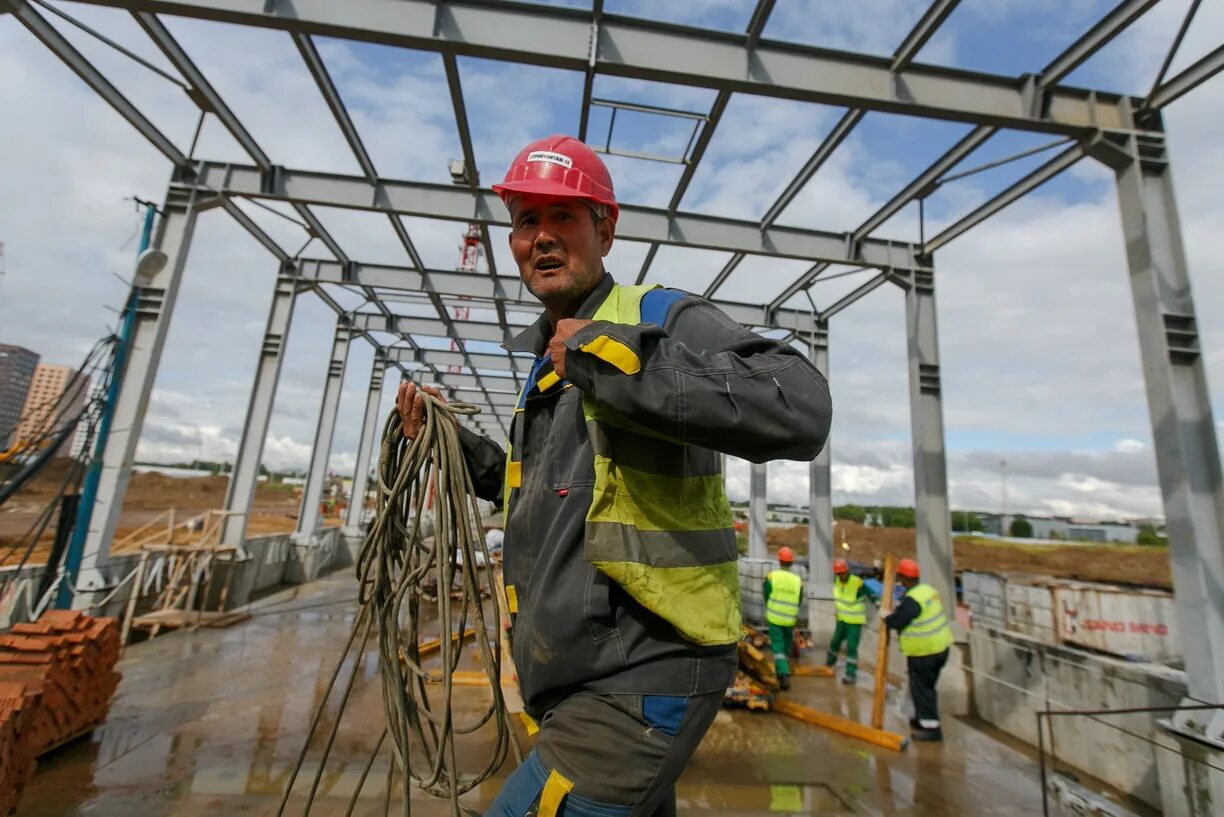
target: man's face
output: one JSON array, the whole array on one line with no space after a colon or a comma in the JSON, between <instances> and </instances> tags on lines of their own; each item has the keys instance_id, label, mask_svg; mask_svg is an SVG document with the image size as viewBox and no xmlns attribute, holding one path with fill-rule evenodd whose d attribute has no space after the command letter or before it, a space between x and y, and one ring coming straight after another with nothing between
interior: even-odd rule
<instances>
[{"instance_id":1,"label":"man's face","mask_svg":"<svg viewBox=\"0 0 1224 817\"><path fill-rule=\"evenodd\" d=\"M526 288L550 309L574 308L597 285L603 274L602 258L610 251L614 235L614 222L609 217L596 221L591 208L578 198L558 198L526 194L513 199L511 211L512 227L509 240L511 250Z\"/></svg>"}]
</instances>

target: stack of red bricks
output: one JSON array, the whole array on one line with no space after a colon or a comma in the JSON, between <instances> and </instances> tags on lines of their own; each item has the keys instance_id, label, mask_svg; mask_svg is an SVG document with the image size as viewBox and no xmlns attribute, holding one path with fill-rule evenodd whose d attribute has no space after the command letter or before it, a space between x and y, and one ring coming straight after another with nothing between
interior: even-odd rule
<instances>
[{"instance_id":1,"label":"stack of red bricks","mask_svg":"<svg viewBox=\"0 0 1224 817\"><path fill-rule=\"evenodd\" d=\"M8 633L0 636L0 815L6 815L16 806L16 799L33 770L35 756L91 730L105 719L110 701L121 676L113 670L119 656L119 628L115 619L95 618L73 611L46 611L37 622L14 625Z\"/></svg>"}]
</instances>

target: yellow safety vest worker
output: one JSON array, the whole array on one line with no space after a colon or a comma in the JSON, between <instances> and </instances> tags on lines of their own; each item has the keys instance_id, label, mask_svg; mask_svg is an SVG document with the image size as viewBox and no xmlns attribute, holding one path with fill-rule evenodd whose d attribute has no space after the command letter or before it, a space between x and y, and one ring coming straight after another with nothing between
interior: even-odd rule
<instances>
[{"instance_id":1,"label":"yellow safety vest worker","mask_svg":"<svg viewBox=\"0 0 1224 817\"><path fill-rule=\"evenodd\" d=\"M768 577L770 584L770 594L766 607L766 617L769 624L785 627L795 626L799 613L802 594L802 580L798 575L788 570L780 569L771 572Z\"/></svg>"},{"instance_id":2,"label":"yellow safety vest worker","mask_svg":"<svg viewBox=\"0 0 1224 817\"><path fill-rule=\"evenodd\" d=\"M852 574L843 582L835 578L834 585L836 620L848 624L864 625L867 619L865 599L857 597L863 585L861 577Z\"/></svg>"},{"instance_id":3,"label":"yellow safety vest worker","mask_svg":"<svg viewBox=\"0 0 1224 817\"><path fill-rule=\"evenodd\" d=\"M701 645L732 644L742 636L737 550L731 510L724 490L720 455L709 449L684 443L636 423L614 409L583 394L583 411L594 454L594 481L592 501L586 516L584 554L588 561L627 591L636 601L674 626L683 638ZM658 285L615 286L593 315L593 320L629 325L642 323L642 298ZM629 376L640 371L642 363L635 351L609 334L602 334L580 347ZM511 440L507 455L504 507L508 509L511 492L522 484L521 456ZM525 392L535 385L542 393L557 386L561 379L552 371L537 382L524 384Z\"/></svg>"},{"instance_id":4,"label":"yellow safety vest worker","mask_svg":"<svg viewBox=\"0 0 1224 817\"><path fill-rule=\"evenodd\" d=\"M955 641L938 593L932 585L918 584L907 591L906 596L917 602L921 609L917 618L901 631L899 641L901 652L908 657L919 657L939 654L950 647Z\"/></svg>"}]
</instances>

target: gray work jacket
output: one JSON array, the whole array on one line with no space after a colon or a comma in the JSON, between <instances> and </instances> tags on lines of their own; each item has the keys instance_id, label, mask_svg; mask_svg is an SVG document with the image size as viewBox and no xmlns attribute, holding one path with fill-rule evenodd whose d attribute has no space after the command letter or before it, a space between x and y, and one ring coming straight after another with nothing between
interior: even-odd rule
<instances>
[{"instance_id":1,"label":"gray work jacket","mask_svg":"<svg viewBox=\"0 0 1224 817\"><path fill-rule=\"evenodd\" d=\"M791 346L752 334L701 297L675 291L662 326L651 323L629 326L595 322L566 340L566 386L541 393L531 386L512 423L522 423L522 485L505 511L504 576L517 598L512 651L527 711L537 717L575 690L682 696L726 688L734 677L736 645L703 647L684 640L671 625L643 607L584 558L584 528L594 481L593 455L581 404L583 393L611 406L632 420L681 441L759 463L774 459L813 460L826 442L831 420L831 401L825 377ZM502 497L506 454L498 444L465 428L460 435L478 496L498 503ZM628 375L577 348L609 330L636 352L643 363L637 375ZM544 360L553 326L546 315L504 346L508 351L534 353L538 367ZM590 318L610 291L614 280L607 274L574 317Z\"/></svg>"}]
</instances>

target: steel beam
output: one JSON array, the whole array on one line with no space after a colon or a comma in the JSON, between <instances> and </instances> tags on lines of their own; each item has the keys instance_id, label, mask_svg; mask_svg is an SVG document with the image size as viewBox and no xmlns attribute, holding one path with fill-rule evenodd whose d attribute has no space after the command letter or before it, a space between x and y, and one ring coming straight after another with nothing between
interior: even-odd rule
<instances>
[{"instance_id":1,"label":"steel beam","mask_svg":"<svg viewBox=\"0 0 1224 817\"><path fill-rule=\"evenodd\" d=\"M298 33L291 36L335 120L367 179L374 182L378 175L372 160L349 114L341 96L332 79L321 56L318 52L309 36Z\"/></svg>"},{"instance_id":2,"label":"steel beam","mask_svg":"<svg viewBox=\"0 0 1224 817\"><path fill-rule=\"evenodd\" d=\"M96 67L79 52L51 25L24 0L0 0L0 7L7 3L17 20L22 24L96 93L144 136L148 141L177 167L185 165L188 161L185 155L117 89L110 83Z\"/></svg>"},{"instance_id":3,"label":"steel beam","mask_svg":"<svg viewBox=\"0 0 1224 817\"><path fill-rule=\"evenodd\" d=\"M283 363L286 342L295 305L297 281L283 270L276 281L255 373L242 434L234 466L228 484L224 507L230 513L224 520L221 540L223 544L239 547L243 545L258 481L260 466Z\"/></svg>"},{"instance_id":4,"label":"steel beam","mask_svg":"<svg viewBox=\"0 0 1224 817\"><path fill-rule=\"evenodd\" d=\"M925 45L956 8L961 0L934 0L894 53L891 66L892 71L897 72L905 70L913 61Z\"/></svg>"},{"instance_id":5,"label":"steel beam","mask_svg":"<svg viewBox=\"0 0 1224 817\"><path fill-rule=\"evenodd\" d=\"M767 517L768 463L750 463L749 526L748 557L752 558L763 559L768 557L767 542Z\"/></svg>"},{"instance_id":6,"label":"steel beam","mask_svg":"<svg viewBox=\"0 0 1224 817\"><path fill-rule=\"evenodd\" d=\"M375 185L360 177L280 168L262 174L258 167L210 162L198 163L194 184L210 192L242 197L318 205L509 227L509 216L497 195L488 189L472 191L457 186L381 179ZM842 234L776 226L764 230L755 222L684 213L669 217L664 210L625 204L621 209L617 227L618 237L627 240L838 263L904 269L924 268L913 244L867 238L851 248Z\"/></svg>"},{"instance_id":7,"label":"steel beam","mask_svg":"<svg viewBox=\"0 0 1224 817\"><path fill-rule=\"evenodd\" d=\"M871 278L820 313L820 320L827 321L848 307L879 287L892 278L890 271L884 271Z\"/></svg>"},{"instance_id":8,"label":"steel beam","mask_svg":"<svg viewBox=\"0 0 1224 817\"><path fill-rule=\"evenodd\" d=\"M911 438L913 450L918 562L919 560L923 582L934 586L949 609L956 603L953 573L953 556L947 482L946 455L936 317L934 274L916 273L909 275L905 301L910 394Z\"/></svg>"},{"instance_id":9,"label":"steel beam","mask_svg":"<svg viewBox=\"0 0 1224 817\"><path fill-rule=\"evenodd\" d=\"M84 545L78 590L95 592L104 586L103 568L109 560L110 548L121 513L135 455L186 264L197 219L194 192L172 186L168 191L154 245L167 254L170 262L136 293L136 311L127 358L114 410L113 421L102 462L97 497Z\"/></svg>"},{"instance_id":10,"label":"steel beam","mask_svg":"<svg viewBox=\"0 0 1224 817\"><path fill-rule=\"evenodd\" d=\"M1146 103L1147 109L1160 110L1220 72L1224 69L1224 45L1221 45L1169 80L1156 89Z\"/></svg>"},{"instance_id":11,"label":"steel beam","mask_svg":"<svg viewBox=\"0 0 1224 817\"><path fill-rule=\"evenodd\" d=\"M1058 175L1082 159L1085 155L1082 145L1075 144L1059 154L929 240L924 245L925 254L929 255L983 221L999 212L1017 201L1025 195Z\"/></svg>"},{"instance_id":12,"label":"steel beam","mask_svg":"<svg viewBox=\"0 0 1224 817\"><path fill-rule=\"evenodd\" d=\"M1131 129L1118 95L1057 87L1045 88L1037 105L1027 84L1012 78L949 68L913 65L896 74L892 58L881 58L763 39L750 46L748 36L604 14L598 27L594 73L831 105L1079 136L1098 129ZM502 60L582 72L590 70L592 18L587 10L512 4L427 0L299 0L269 3L265 0L87 0L93 3L277 29L290 32L366 41L455 55Z\"/></svg>"},{"instance_id":13,"label":"steel beam","mask_svg":"<svg viewBox=\"0 0 1224 817\"><path fill-rule=\"evenodd\" d=\"M1168 536L1178 620L1190 698L1204 702L1224 702L1224 479L1190 281L1166 147L1163 140L1128 140L1132 161L1115 172L1143 370ZM1207 726L1207 734L1217 741L1224 739L1224 713L1217 713Z\"/></svg>"},{"instance_id":14,"label":"steel beam","mask_svg":"<svg viewBox=\"0 0 1224 817\"><path fill-rule=\"evenodd\" d=\"M379 450L382 419L379 413L387 360L380 350L376 350L367 389L367 395L353 478L345 527L359 529L362 524L371 467L375 451Z\"/></svg>"},{"instance_id":15,"label":"steel beam","mask_svg":"<svg viewBox=\"0 0 1224 817\"><path fill-rule=\"evenodd\" d=\"M299 514L299 521L295 536L305 540L314 535L319 525L321 496L323 491L340 402L344 375L353 332L342 317L337 322L325 377L316 432L313 443L311 458Z\"/></svg>"},{"instance_id":16,"label":"steel beam","mask_svg":"<svg viewBox=\"0 0 1224 817\"><path fill-rule=\"evenodd\" d=\"M846 111L797 174L767 211L762 220L762 225L767 228L773 225L779 216L848 136L865 115L866 111L855 109Z\"/></svg>"},{"instance_id":17,"label":"steel beam","mask_svg":"<svg viewBox=\"0 0 1224 817\"><path fill-rule=\"evenodd\" d=\"M1039 75L1041 84L1052 84L1058 82L1110 42L1120 33L1160 0L1124 0L1102 18L1087 32L1051 62Z\"/></svg>"},{"instance_id":18,"label":"steel beam","mask_svg":"<svg viewBox=\"0 0 1224 817\"><path fill-rule=\"evenodd\" d=\"M726 281L734 271L747 256L743 253L735 253L728 260L723 267L707 287L702 296L708 300L713 298L716 292Z\"/></svg>"},{"instance_id":19,"label":"steel beam","mask_svg":"<svg viewBox=\"0 0 1224 817\"><path fill-rule=\"evenodd\" d=\"M832 560L834 556L833 523L831 493L831 445L827 442L809 467L809 532L808 539L809 565L809 594L824 599L832 599ZM809 337L809 356L817 370L829 378L829 339L827 322L819 321L815 332Z\"/></svg>"}]
</instances>

